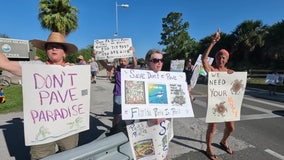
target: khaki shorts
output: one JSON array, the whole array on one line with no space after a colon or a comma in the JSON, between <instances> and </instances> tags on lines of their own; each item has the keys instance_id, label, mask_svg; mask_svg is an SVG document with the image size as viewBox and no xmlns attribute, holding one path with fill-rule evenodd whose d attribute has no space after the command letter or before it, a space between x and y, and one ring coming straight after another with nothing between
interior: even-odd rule
<instances>
[{"instance_id":1,"label":"khaki shorts","mask_svg":"<svg viewBox=\"0 0 284 160\"><path fill-rule=\"evenodd\" d=\"M36 160L41 159L50 155L52 155L56 153L57 152L56 148L56 144L58 146L58 150L61 151L69 150L70 149L74 148L78 146L79 134L75 134L75 135L70 136L62 139L55 142L48 143L44 144L31 146L30 149L31 160Z\"/></svg>"}]
</instances>

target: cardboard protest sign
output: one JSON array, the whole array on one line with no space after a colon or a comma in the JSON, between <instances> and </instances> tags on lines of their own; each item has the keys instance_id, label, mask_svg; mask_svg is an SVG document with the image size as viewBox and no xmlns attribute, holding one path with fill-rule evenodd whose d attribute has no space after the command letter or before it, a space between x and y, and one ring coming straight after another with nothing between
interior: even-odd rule
<instances>
[{"instance_id":1,"label":"cardboard protest sign","mask_svg":"<svg viewBox=\"0 0 284 160\"><path fill-rule=\"evenodd\" d=\"M240 120L240 116L241 106L245 90L247 79L247 72L234 72L233 74L229 74L226 72L209 72L208 83L208 105L206 117L206 122L208 123L217 122L236 121Z\"/></svg>"},{"instance_id":2,"label":"cardboard protest sign","mask_svg":"<svg viewBox=\"0 0 284 160\"><path fill-rule=\"evenodd\" d=\"M151 124L152 123L146 121L138 122L131 124L127 126L127 130L130 144L132 151L134 159L135 160L144 160L157 159L157 160L161 159L161 160L166 158L168 150L169 150L169 143L170 141L173 137L173 125L172 120L166 120L157 125Z\"/></svg>"},{"instance_id":3,"label":"cardboard protest sign","mask_svg":"<svg viewBox=\"0 0 284 160\"><path fill-rule=\"evenodd\" d=\"M131 57L133 56L133 52L130 50L129 50L132 46L132 42L131 38L117 38L115 39L100 39L94 40L94 50L96 53L96 57L95 55L96 60L101 60L110 59L112 60L116 58L122 58Z\"/></svg>"},{"instance_id":4,"label":"cardboard protest sign","mask_svg":"<svg viewBox=\"0 0 284 160\"><path fill-rule=\"evenodd\" d=\"M156 73L150 70L121 69L122 107L122 119L140 119L163 118L193 117L194 116L185 79L185 75L184 72L167 72L161 71Z\"/></svg>"},{"instance_id":5,"label":"cardboard protest sign","mask_svg":"<svg viewBox=\"0 0 284 160\"><path fill-rule=\"evenodd\" d=\"M198 58L195 63L194 65L193 72L190 82L191 82L191 88L194 88L197 82L199 75L206 76L207 76L207 74L205 70L204 69L201 58L201 56L203 55L199 54ZM215 58L209 57L208 56L208 60L207 58L209 64L211 65L213 63L214 59Z\"/></svg>"},{"instance_id":6,"label":"cardboard protest sign","mask_svg":"<svg viewBox=\"0 0 284 160\"><path fill-rule=\"evenodd\" d=\"M184 68L185 60L171 60L171 62L170 71L177 72L183 72Z\"/></svg>"},{"instance_id":7,"label":"cardboard protest sign","mask_svg":"<svg viewBox=\"0 0 284 160\"><path fill-rule=\"evenodd\" d=\"M24 118L25 144L28 146L42 144L55 141L66 137L89 129L90 92L90 66L88 65L68 66L64 67L56 65L46 65L24 64L22 68L23 100Z\"/></svg>"}]
</instances>

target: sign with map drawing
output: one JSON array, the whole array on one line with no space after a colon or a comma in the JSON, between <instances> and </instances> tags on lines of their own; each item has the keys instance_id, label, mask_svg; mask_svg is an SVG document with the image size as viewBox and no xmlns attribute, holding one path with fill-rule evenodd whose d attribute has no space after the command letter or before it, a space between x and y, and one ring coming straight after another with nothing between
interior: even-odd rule
<instances>
[{"instance_id":1,"label":"sign with map drawing","mask_svg":"<svg viewBox=\"0 0 284 160\"><path fill-rule=\"evenodd\" d=\"M88 65L66 66L64 67L56 65L46 65L24 64L22 66L23 102L24 123L25 141L26 146L49 143L89 129L90 92L90 78L85 78L90 76L90 66Z\"/></svg>"},{"instance_id":2,"label":"sign with map drawing","mask_svg":"<svg viewBox=\"0 0 284 160\"><path fill-rule=\"evenodd\" d=\"M209 72L208 83L208 105L206 117L206 123L219 122L236 121L240 120L240 116L241 106L243 98L245 91L247 79L247 72L236 72L229 74L226 72Z\"/></svg>"},{"instance_id":3,"label":"sign with map drawing","mask_svg":"<svg viewBox=\"0 0 284 160\"><path fill-rule=\"evenodd\" d=\"M194 116L185 78L185 74L182 72L169 72L161 71L156 73L150 70L125 69L121 69L122 107L122 119L141 119L164 118L194 117Z\"/></svg>"}]
</instances>

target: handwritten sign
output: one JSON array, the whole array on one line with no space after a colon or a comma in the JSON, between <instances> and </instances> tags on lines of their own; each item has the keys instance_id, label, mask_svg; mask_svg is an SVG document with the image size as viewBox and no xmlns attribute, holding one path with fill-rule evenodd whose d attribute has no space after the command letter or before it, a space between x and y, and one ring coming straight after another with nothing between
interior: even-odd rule
<instances>
[{"instance_id":1,"label":"handwritten sign","mask_svg":"<svg viewBox=\"0 0 284 160\"><path fill-rule=\"evenodd\" d=\"M170 141L173 137L173 121L171 120L166 120L157 125L151 124L152 123L146 121L134 123L127 126L127 130L130 144L132 150L133 156L135 160L140 160L157 159L157 160L161 159L161 160L166 158L169 147L169 143Z\"/></svg>"},{"instance_id":2,"label":"handwritten sign","mask_svg":"<svg viewBox=\"0 0 284 160\"><path fill-rule=\"evenodd\" d=\"M121 69L122 107L122 119L140 119L163 118L193 117L194 116L191 103L190 101L184 72L167 72L161 71L156 73L150 70Z\"/></svg>"},{"instance_id":3,"label":"handwritten sign","mask_svg":"<svg viewBox=\"0 0 284 160\"><path fill-rule=\"evenodd\" d=\"M90 76L90 65L70 66L63 67L55 65L46 65L24 64L22 68L23 96L24 114L25 143L27 146L32 145L42 144L55 141L66 137L89 129L90 92L90 78L85 78Z\"/></svg>"},{"instance_id":4,"label":"handwritten sign","mask_svg":"<svg viewBox=\"0 0 284 160\"><path fill-rule=\"evenodd\" d=\"M229 74L226 72L209 72L208 85L208 106L206 118L206 123L217 122L236 121L240 120L240 116L241 106L245 90L247 78L247 72L234 72L233 74Z\"/></svg>"},{"instance_id":5,"label":"handwritten sign","mask_svg":"<svg viewBox=\"0 0 284 160\"><path fill-rule=\"evenodd\" d=\"M171 62L170 71L177 72L183 72L184 68L185 60L171 60Z\"/></svg>"},{"instance_id":6,"label":"handwritten sign","mask_svg":"<svg viewBox=\"0 0 284 160\"><path fill-rule=\"evenodd\" d=\"M199 54L198 58L194 65L193 72L190 82L191 82L190 85L191 83L191 88L194 88L197 82L199 75L206 76L207 76L207 74L205 70L204 69L201 58L201 56L203 55ZM207 59L209 64L211 65L213 62L214 58L210 57L208 57L208 59Z\"/></svg>"},{"instance_id":7,"label":"handwritten sign","mask_svg":"<svg viewBox=\"0 0 284 160\"><path fill-rule=\"evenodd\" d=\"M96 60L112 59L117 58L122 58L131 57L133 56L133 52L130 50L129 50L132 45L132 41L131 38L117 38L115 39L100 39L94 40L94 51L96 51Z\"/></svg>"}]
</instances>

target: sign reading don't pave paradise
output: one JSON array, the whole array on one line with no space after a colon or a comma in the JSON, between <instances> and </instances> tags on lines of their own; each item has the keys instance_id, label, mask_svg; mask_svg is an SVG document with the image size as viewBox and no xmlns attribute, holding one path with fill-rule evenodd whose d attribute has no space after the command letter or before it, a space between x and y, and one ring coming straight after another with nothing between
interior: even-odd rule
<instances>
[{"instance_id":1,"label":"sign reading don't pave paradise","mask_svg":"<svg viewBox=\"0 0 284 160\"><path fill-rule=\"evenodd\" d=\"M63 67L56 65L44 65L24 64L22 67L23 94L24 118L25 142L27 146L32 145L42 144L55 141L66 137L89 129L89 117L90 95L90 79L88 78L90 74L90 65L70 66Z\"/></svg>"}]
</instances>

